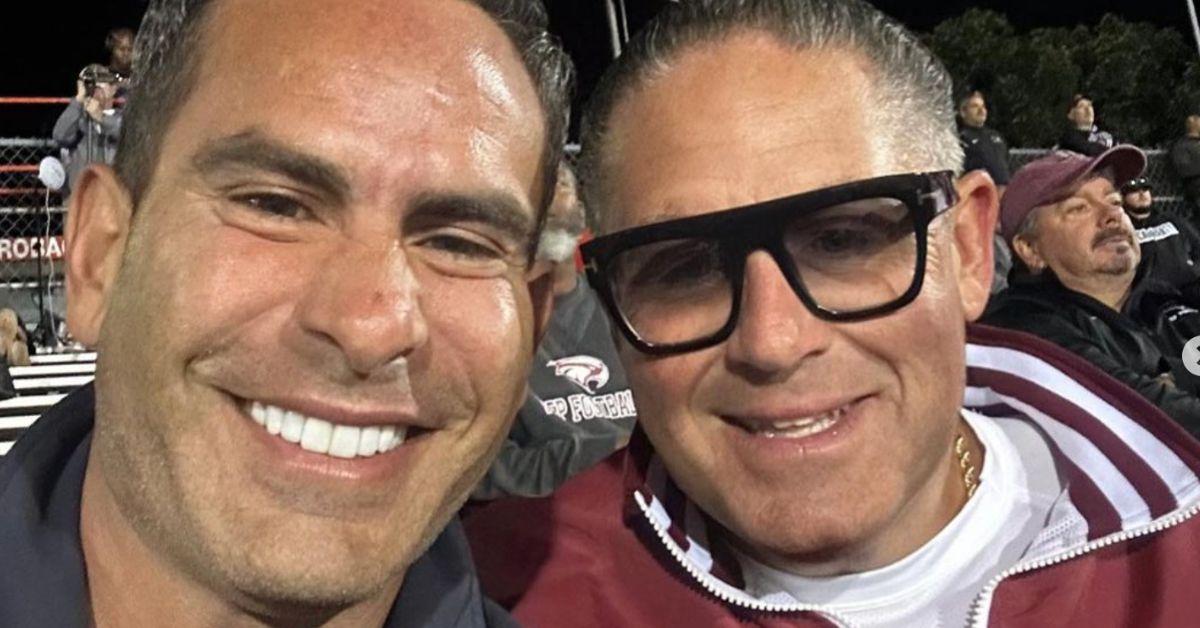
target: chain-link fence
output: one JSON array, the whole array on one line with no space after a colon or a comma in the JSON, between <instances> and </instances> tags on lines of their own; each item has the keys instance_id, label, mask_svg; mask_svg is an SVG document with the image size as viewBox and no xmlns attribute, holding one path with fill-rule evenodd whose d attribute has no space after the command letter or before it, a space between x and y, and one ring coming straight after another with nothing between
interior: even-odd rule
<instances>
[{"instance_id":1,"label":"chain-link fence","mask_svg":"<svg viewBox=\"0 0 1200 628\"><path fill-rule=\"evenodd\" d=\"M44 298L46 311L53 313L55 320L46 321L55 330L64 310L64 301L61 294L63 245L62 237L65 212L61 196L56 192L48 191L38 178L38 165L44 157L60 155L52 140L39 139L0 138L0 307L14 308L28 325L42 324L41 303Z\"/></svg>"}]
</instances>

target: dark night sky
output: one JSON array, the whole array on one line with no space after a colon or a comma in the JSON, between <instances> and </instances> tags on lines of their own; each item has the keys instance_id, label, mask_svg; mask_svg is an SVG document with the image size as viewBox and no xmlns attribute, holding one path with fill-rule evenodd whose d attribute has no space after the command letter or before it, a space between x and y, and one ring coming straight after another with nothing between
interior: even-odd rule
<instances>
[{"instance_id":1,"label":"dark night sky","mask_svg":"<svg viewBox=\"0 0 1200 628\"><path fill-rule=\"evenodd\" d=\"M0 19L0 57L6 61L0 73L0 96L71 96L75 74L86 63L106 60L103 44L104 33L114 25L137 26L146 0L114 0L80 3L49 0L18 0L5 9ZM1068 26L1080 23L1094 23L1107 11L1132 20L1146 20L1180 29L1191 40L1185 0L1092 0L1088 2L1058 2L1043 0L955 0L933 3L904 0L875 0L875 4L915 29L926 30L947 17L957 15L974 5L1003 11L1021 30L1041 26ZM607 38L601 0L549 0L554 28L561 35L578 62L584 87L590 84L606 63ZM55 113L28 107L0 108L0 136L47 134ZM633 29L662 5L664 0L626 0Z\"/></svg>"}]
</instances>

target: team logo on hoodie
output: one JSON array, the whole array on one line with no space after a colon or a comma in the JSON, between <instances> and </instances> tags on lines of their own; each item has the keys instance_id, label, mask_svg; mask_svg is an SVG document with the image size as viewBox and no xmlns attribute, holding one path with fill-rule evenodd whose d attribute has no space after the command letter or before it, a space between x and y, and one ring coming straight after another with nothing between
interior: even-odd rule
<instances>
[{"instance_id":1,"label":"team logo on hoodie","mask_svg":"<svg viewBox=\"0 0 1200 628\"><path fill-rule=\"evenodd\" d=\"M547 367L553 368L555 375L566 379L590 394L594 395L608 383L610 375L607 365L595 357L584 355L579 355L553 360L547 363Z\"/></svg>"}]
</instances>

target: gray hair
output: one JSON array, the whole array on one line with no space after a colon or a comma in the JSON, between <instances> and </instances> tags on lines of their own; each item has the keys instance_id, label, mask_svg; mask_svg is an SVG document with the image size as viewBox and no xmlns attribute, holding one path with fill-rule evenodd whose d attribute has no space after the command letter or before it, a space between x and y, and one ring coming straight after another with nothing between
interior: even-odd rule
<instances>
[{"instance_id":1,"label":"gray hair","mask_svg":"<svg viewBox=\"0 0 1200 628\"><path fill-rule=\"evenodd\" d=\"M195 86L203 49L203 26L215 0L151 0L135 43L135 65L115 167L137 203L148 188L167 129ZM542 156L543 197L540 208L543 216L552 196L557 168L566 137L575 74L572 61L555 37L548 32L548 16L541 0L467 0L487 12L504 31L518 52L536 88L546 122L546 146Z\"/></svg>"},{"instance_id":2,"label":"gray hair","mask_svg":"<svg viewBox=\"0 0 1200 628\"><path fill-rule=\"evenodd\" d=\"M566 186L573 197L572 202L567 203L556 193L547 214L536 254L536 259L557 263L562 263L571 259L574 255L580 238L586 228L585 208L579 196L578 181L570 164L564 158L558 168L558 187Z\"/></svg>"},{"instance_id":3,"label":"gray hair","mask_svg":"<svg viewBox=\"0 0 1200 628\"><path fill-rule=\"evenodd\" d=\"M763 32L798 50L843 50L862 54L873 64L876 75L872 97L881 117L886 151L896 165L919 170L950 170L961 173L964 152L957 137L952 79L940 61L907 29L862 0L683 0L669 5L631 41L625 53L604 75L585 112L582 135L581 176L584 200L592 226L599 231L606 208L605 146L612 114L621 99L644 83L646 79L664 73L683 52L707 43L718 43L739 31Z\"/></svg>"}]
</instances>

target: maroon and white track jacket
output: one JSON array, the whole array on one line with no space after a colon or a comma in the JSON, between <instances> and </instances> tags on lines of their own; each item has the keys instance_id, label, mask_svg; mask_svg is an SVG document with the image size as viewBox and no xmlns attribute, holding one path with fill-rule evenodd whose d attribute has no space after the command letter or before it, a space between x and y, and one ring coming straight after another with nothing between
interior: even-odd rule
<instances>
[{"instance_id":1,"label":"maroon and white track jacket","mask_svg":"<svg viewBox=\"0 0 1200 628\"><path fill-rule=\"evenodd\" d=\"M1200 445L1139 395L1063 349L1023 334L973 325L967 348L968 381L964 405L980 414L1022 418L1036 424L1052 444L1066 489L1054 508L1046 526L1020 561L1007 567L978 594L968 622L970 626L1101 627L1200 626L1200 470ZM550 499L497 501L469 516L467 527L485 590L530 627L631 627L840 626L850 622L817 606L763 604L741 590L736 560L709 551L705 519L668 476L648 442L639 434L629 448L569 482Z\"/></svg>"}]
</instances>

